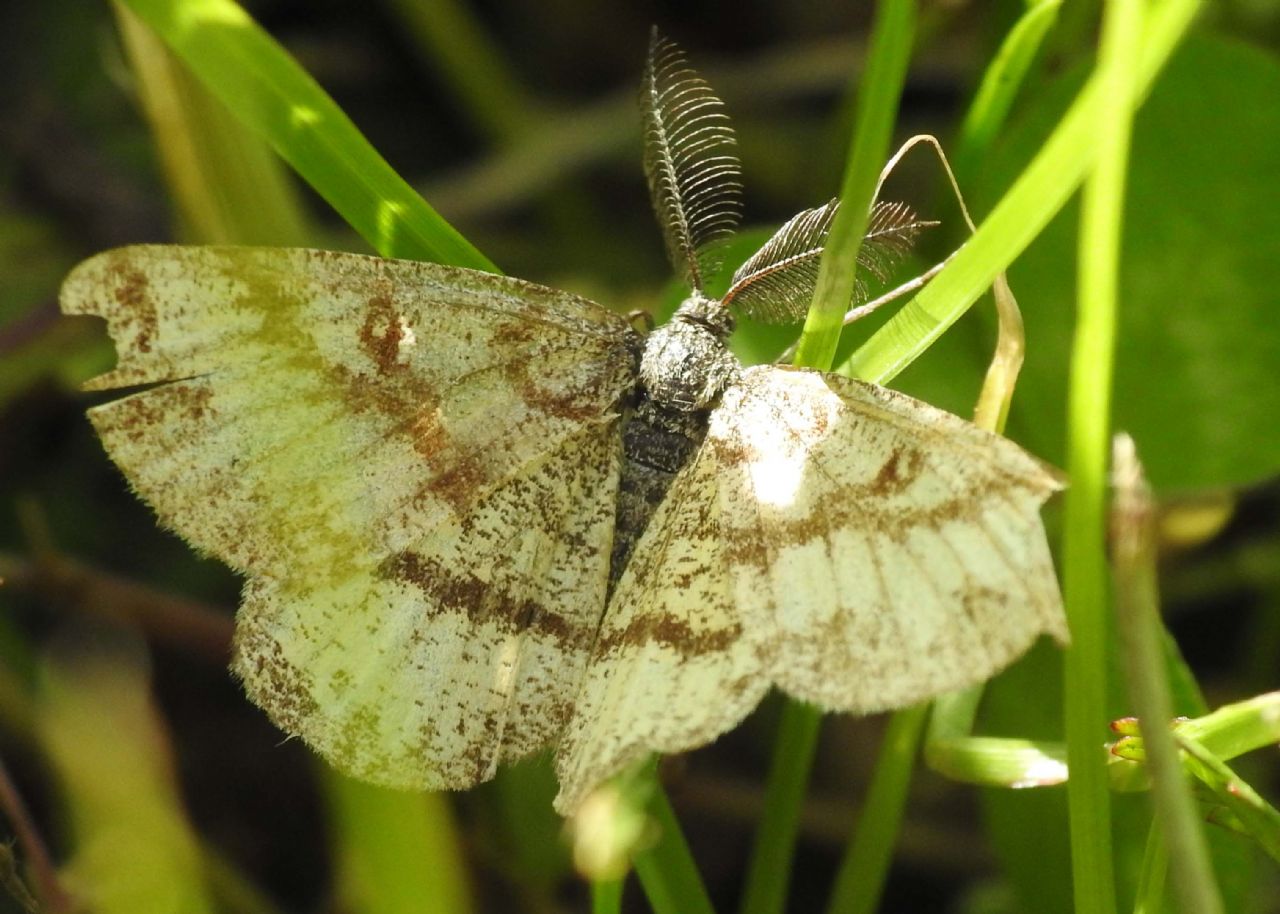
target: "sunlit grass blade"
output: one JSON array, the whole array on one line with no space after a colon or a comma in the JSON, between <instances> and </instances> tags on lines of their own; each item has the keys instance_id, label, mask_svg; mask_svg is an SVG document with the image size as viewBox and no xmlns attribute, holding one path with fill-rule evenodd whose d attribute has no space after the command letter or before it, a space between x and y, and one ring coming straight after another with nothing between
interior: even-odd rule
<instances>
[{"instance_id":1,"label":"sunlit grass blade","mask_svg":"<svg viewBox=\"0 0 1280 914\"><path fill-rule=\"evenodd\" d=\"M841 204L827 237L814 296L793 362L798 365L823 369L830 367L856 280L857 259L882 165L888 155L890 140L913 41L916 12L914 0L882 0L878 7L867 64L858 93L858 112L841 192ZM765 795L765 812L758 825L742 903L743 914L776 914L785 904L799 814L820 727L819 709L789 699L784 705Z\"/></svg>"},{"instance_id":2,"label":"sunlit grass blade","mask_svg":"<svg viewBox=\"0 0 1280 914\"><path fill-rule=\"evenodd\" d=\"M237 5L229 0L120 0L157 32L203 83L237 117L257 132L383 256L430 260L481 269L493 269L493 265L443 219L388 165L338 106L301 67Z\"/></svg>"},{"instance_id":3,"label":"sunlit grass blade","mask_svg":"<svg viewBox=\"0 0 1280 914\"><path fill-rule=\"evenodd\" d=\"M305 217L289 177L278 158L263 141L240 122L195 78L154 32L122 3L113 4L125 49L169 190L189 240L212 244L249 244L304 245L311 241Z\"/></svg>"},{"instance_id":4,"label":"sunlit grass blade","mask_svg":"<svg viewBox=\"0 0 1280 914\"><path fill-rule=\"evenodd\" d=\"M1219 758L1229 759L1263 747L1280 743L1280 690L1226 705L1195 719L1178 722L1178 733L1196 741Z\"/></svg>"},{"instance_id":5,"label":"sunlit grass blade","mask_svg":"<svg viewBox=\"0 0 1280 914\"><path fill-rule=\"evenodd\" d=\"M952 740L929 741L926 748L926 757L930 768L956 781L994 787L1018 788L1052 786L1068 780L1065 744L1008 738L970 736Z\"/></svg>"},{"instance_id":6,"label":"sunlit grass blade","mask_svg":"<svg viewBox=\"0 0 1280 914\"><path fill-rule=\"evenodd\" d=\"M867 61L859 89L853 139L840 193L841 206L830 229L821 263L814 298L797 349L795 364L827 370L834 359L843 319L855 289L858 250L867 227L872 199L881 169L888 156L890 140L913 43L916 15L915 0L883 0L878 4Z\"/></svg>"},{"instance_id":7,"label":"sunlit grass blade","mask_svg":"<svg viewBox=\"0 0 1280 914\"><path fill-rule=\"evenodd\" d=\"M1084 185L1077 262L1078 305L1068 390L1068 474L1072 483L1066 494L1063 545L1063 595L1073 641L1064 656L1064 720L1070 770L1068 797L1075 910L1081 914L1114 912L1116 903L1111 816L1105 757L1100 748L1106 723L1109 574L1105 547L1112 390L1118 299L1121 230L1129 141L1138 74L1136 51L1141 37L1144 0L1112 0L1106 9L1098 66L1092 82L1100 92L1091 139L1097 151L1092 172Z\"/></svg>"}]
</instances>

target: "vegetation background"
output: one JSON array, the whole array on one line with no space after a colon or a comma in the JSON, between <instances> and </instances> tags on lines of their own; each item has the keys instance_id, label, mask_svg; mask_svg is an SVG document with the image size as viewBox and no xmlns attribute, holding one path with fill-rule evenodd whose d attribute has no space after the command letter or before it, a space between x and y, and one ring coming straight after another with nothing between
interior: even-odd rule
<instances>
[{"instance_id":1,"label":"vegetation background","mask_svg":"<svg viewBox=\"0 0 1280 914\"><path fill-rule=\"evenodd\" d=\"M593 905L549 805L552 779L537 761L505 771L494 783L455 797L393 795L340 779L248 705L224 668L238 580L159 528L100 450L75 387L113 358L101 326L58 316L57 283L75 261L110 246L145 241L240 241L388 251L341 203L348 190L396 204L401 190L363 170L346 179L301 143L286 153L311 184L287 176L242 118L281 144L269 97L251 92L256 56L220 74L236 94L217 102L142 23L152 16L231 16L222 0L104 4L53 0L0 7L0 601L0 834L19 840L0 862L0 912L23 910L25 885L51 910L140 911L574 911ZM635 96L652 22L679 41L725 100L738 132L747 188L743 255L784 219L839 192L874 11L872 4L388 0L372 3L260 1L247 11L317 81L407 182L504 272L579 292L618 310L669 308L677 299L643 187ZM1217 754L1263 796L1276 796L1280 649L1280 382L1280 3L1239 0L1205 5L1134 120L1120 260L1114 425L1133 433L1160 501L1162 611L1187 664L1169 652L1175 711L1192 716L1258 696L1261 711L1227 726L1235 748ZM920 9L894 137L928 131L944 139L979 223L1050 139L1097 61L1098 4L950 3ZM778 831L771 777L778 726L791 720L776 695L733 734L662 769L662 778L716 910L769 911L768 895L799 913L825 905L880 752L884 719L825 719L805 800ZM1000 777L955 762L934 731L930 764L915 767L880 911L1067 912L1089 891L1071 869L1066 789L1011 790L958 783ZM1009 270L1027 325L1028 356L1009 419L1009 434L1052 463L1070 465L1067 384L1091 367L1071 366L1081 231L1074 203L1047 225ZM1242 812L1203 775L1199 813L1223 824L1207 829L1226 911L1280 912L1275 812L1261 799ZM976 729L985 735L1062 742L1064 701L1060 652L1044 644L987 689ZM994 316L983 301L894 383L964 416L971 413L992 348ZM891 178L886 192L944 223L922 246L918 267L939 260L966 237L936 162L916 153ZM1114 866L1123 910L1147 899L1149 799L1141 792L1113 795ZM1014 74L1009 111L965 121L984 74L998 72L1011 28L1030 20L1029 59ZM789 827L799 830L793 867L774 859L774 889L761 890L752 852L762 814L785 851ZM1107 719L1133 713L1123 685L1133 659L1105 637ZM757 360L781 348L779 335L747 326L738 345ZM650 882L627 882L623 909L662 908ZM865 343L887 315L846 332L837 363ZM1057 207L1047 202L1024 220L1040 226ZM439 228L426 228L427 245L455 243ZM700 910L690 895L666 910ZM1062 173L1064 196L1080 180Z\"/></svg>"}]
</instances>

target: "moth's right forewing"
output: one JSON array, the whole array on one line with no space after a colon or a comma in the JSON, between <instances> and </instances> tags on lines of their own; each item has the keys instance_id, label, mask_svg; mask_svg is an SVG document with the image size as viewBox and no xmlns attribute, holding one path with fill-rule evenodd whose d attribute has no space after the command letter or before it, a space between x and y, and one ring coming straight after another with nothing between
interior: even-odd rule
<instances>
[{"instance_id":1,"label":"moth's right forewing","mask_svg":"<svg viewBox=\"0 0 1280 914\"><path fill-rule=\"evenodd\" d=\"M900 707L985 680L1017 658L1043 633L1065 642L1068 630L1039 508L1063 484L1059 475L1011 442L901 393L830 374L763 366L747 370L714 416L705 447L720 456L725 536L740 546L734 566L737 599L744 615L769 619L775 635L771 679L792 695L831 710L864 713Z\"/></svg>"}]
</instances>

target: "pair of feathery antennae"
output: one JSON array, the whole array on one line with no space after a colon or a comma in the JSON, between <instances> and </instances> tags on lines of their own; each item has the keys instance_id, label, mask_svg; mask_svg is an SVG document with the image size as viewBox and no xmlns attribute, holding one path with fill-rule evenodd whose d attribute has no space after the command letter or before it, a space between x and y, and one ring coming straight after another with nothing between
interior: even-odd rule
<instances>
[{"instance_id":1,"label":"pair of feathery antennae","mask_svg":"<svg viewBox=\"0 0 1280 914\"><path fill-rule=\"evenodd\" d=\"M682 49L653 29L641 96L644 128L644 169L670 261L696 292L702 292L705 274L713 266L715 245L733 233L741 217L742 183L735 136L723 103L691 65ZM832 200L825 205L799 213L787 222L735 272L729 289L720 302L754 318L779 323L803 319L816 286L820 257L840 202ZM857 260L860 270L883 282L908 251L921 229L934 223L920 220L905 203L875 203ZM860 275L854 298L863 300L867 291Z\"/></svg>"}]
</instances>

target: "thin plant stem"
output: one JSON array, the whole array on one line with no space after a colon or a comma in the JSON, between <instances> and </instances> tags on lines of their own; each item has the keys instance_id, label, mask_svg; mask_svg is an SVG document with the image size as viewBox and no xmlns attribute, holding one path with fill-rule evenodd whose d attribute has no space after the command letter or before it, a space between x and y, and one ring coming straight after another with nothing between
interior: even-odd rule
<instances>
[{"instance_id":1,"label":"thin plant stem","mask_svg":"<svg viewBox=\"0 0 1280 914\"><path fill-rule=\"evenodd\" d=\"M746 880L742 908L743 914L773 914L784 910L789 881L792 854L799 823L798 811L803 800L821 723L821 711L813 706L789 700L784 706L777 734L763 812L756 827L755 840Z\"/></svg>"},{"instance_id":2,"label":"thin plant stem","mask_svg":"<svg viewBox=\"0 0 1280 914\"><path fill-rule=\"evenodd\" d=\"M855 131L841 190L841 207L832 226L820 268L816 291L793 362L798 365L826 370L831 366L846 310L854 290L857 255L886 156L912 46L916 16L915 0L880 0L872 34L867 65L860 83ZM773 914L782 910L790 877L791 862L800 809L818 735L820 716L818 710L789 701L784 708L777 746L766 789L765 814L759 824L742 909L747 914Z\"/></svg>"},{"instance_id":3,"label":"thin plant stem","mask_svg":"<svg viewBox=\"0 0 1280 914\"><path fill-rule=\"evenodd\" d=\"M601 879L590 882L591 890L592 914L621 914L621 909L623 889L625 884L623 879Z\"/></svg>"},{"instance_id":4,"label":"thin plant stem","mask_svg":"<svg viewBox=\"0 0 1280 914\"><path fill-rule=\"evenodd\" d=\"M1156 578L1155 507L1132 441L1127 435L1118 435L1113 458L1116 491L1111 524L1114 559L1117 626L1124 652L1124 668L1133 705L1138 715L1152 787L1151 794L1157 823L1164 835L1177 902L1185 914L1221 914L1222 901L1215 882L1207 844L1169 726L1173 713L1162 643L1163 635Z\"/></svg>"},{"instance_id":5,"label":"thin plant stem","mask_svg":"<svg viewBox=\"0 0 1280 914\"><path fill-rule=\"evenodd\" d=\"M859 91L854 138L841 189L841 207L835 217L821 262L814 297L797 350L796 364L827 369L833 361L845 311L854 291L858 251L865 232L879 174L887 153L912 46L916 19L916 4L911 0L881 0L877 7L868 60Z\"/></svg>"},{"instance_id":6,"label":"thin plant stem","mask_svg":"<svg viewBox=\"0 0 1280 914\"><path fill-rule=\"evenodd\" d=\"M664 792L659 789L653 793L649 808L659 832L658 840L653 846L635 856L634 868L654 914L714 914L714 910L674 813Z\"/></svg>"},{"instance_id":7,"label":"thin plant stem","mask_svg":"<svg viewBox=\"0 0 1280 914\"><path fill-rule=\"evenodd\" d=\"M876 910L903 816L907 791L928 715L929 704L922 704L894 713L884 735L881 752L855 832L839 869L828 908L828 914L871 914Z\"/></svg>"}]
</instances>

